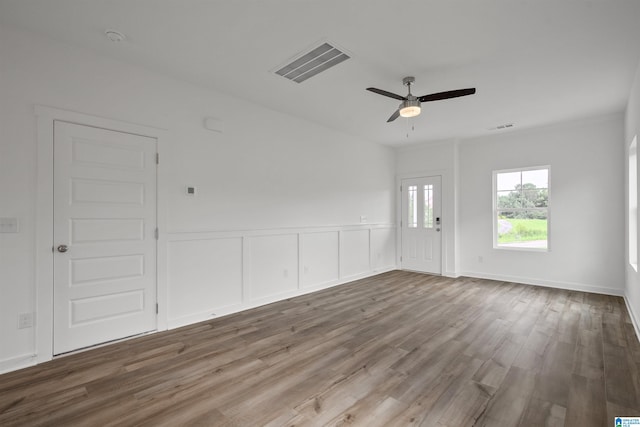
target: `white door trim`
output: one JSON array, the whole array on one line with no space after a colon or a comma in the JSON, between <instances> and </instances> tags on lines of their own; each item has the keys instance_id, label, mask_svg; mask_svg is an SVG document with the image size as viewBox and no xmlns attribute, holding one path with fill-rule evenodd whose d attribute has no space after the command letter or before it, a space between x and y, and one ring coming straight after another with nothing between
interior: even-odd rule
<instances>
[{"instance_id":1,"label":"white door trim","mask_svg":"<svg viewBox=\"0 0 640 427\"><path fill-rule=\"evenodd\" d=\"M396 265L403 269L401 258L402 252L402 231L400 222L402 219L402 195L400 189L403 180L408 179L437 176L441 176L441 214L443 219L441 245L441 275L446 276L451 276L451 273L447 271L446 267L447 255L447 238L449 234L455 230L455 216L446 202L447 198L444 191L448 191L451 180L451 173L449 170L441 169L428 171L400 174L396 175L396 249Z\"/></svg>"},{"instance_id":2,"label":"white door trim","mask_svg":"<svg viewBox=\"0 0 640 427\"><path fill-rule=\"evenodd\" d=\"M157 139L157 149L160 156L167 151L169 132L166 130L44 106L35 106L35 114L37 118L37 187L36 210L36 305L37 313L35 339L36 362L41 363L53 359L53 214L53 158L54 120L62 121L151 137ZM157 263L156 267L158 312L157 323L157 331L167 330L167 284L166 280L167 252L167 223L166 170L160 161L157 170L157 225L160 231L157 247Z\"/></svg>"}]
</instances>

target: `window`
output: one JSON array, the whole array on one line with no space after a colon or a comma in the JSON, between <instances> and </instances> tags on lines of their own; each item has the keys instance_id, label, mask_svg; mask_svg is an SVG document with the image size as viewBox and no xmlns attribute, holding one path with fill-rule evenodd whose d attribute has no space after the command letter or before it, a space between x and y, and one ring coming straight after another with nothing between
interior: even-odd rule
<instances>
[{"instance_id":1,"label":"window","mask_svg":"<svg viewBox=\"0 0 640 427\"><path fill-rule=\"evenodd\" d=\"M412 185L408 187L408 228L417 228L417 222L418 218L417 211L418 204L417 197L418 193L417 192L417 186Z\"/></svg>"},{"instance_id":2,"label":"window","mask_svg":"<svg viewBox=\"0 0 640 427\"><path fill-rule=\"evenodd\" d=\"M424 228L433 228L433 184L424 185Z\"/></svg>"},{"instance_id":3,"label":"window","mask_svg":"<svg viewBox=\"0 0 640 427\"><path fill-rule=\"evenodd\" d=\"M637 272L638 258L638 252L637 229L638 215L637 210L638 206L637 199L637 136L635 136L629 147L628 162L629 160L628 177L628 188L629 192L628 197L628 210L628 223L629 263Z\"/></svg>"},{"instance_id":4,"label":"window","mask_svg":"<svg viewBox=\"0 0 640 427\"><path fill-rule=\"evenodd\" d=\"M524 169L494 171L493 176L494 198L494 247L511 249L548 250L549 234L549 166L542 166Z\"/></svg>"}]
</instances>

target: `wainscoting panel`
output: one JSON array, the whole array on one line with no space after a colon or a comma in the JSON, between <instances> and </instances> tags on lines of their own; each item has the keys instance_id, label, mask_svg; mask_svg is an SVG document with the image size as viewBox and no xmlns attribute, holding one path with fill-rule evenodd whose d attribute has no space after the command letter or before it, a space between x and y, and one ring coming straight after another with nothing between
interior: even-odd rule
<instances>
[{"instance_id":1,"label":"wainscoting panel","mask_svg":"<svg viewBox=\"0 0 640 427\"><path fill-rule=\"evenodd\" d=\"M301 260L301 287L306 288L332 284L337 282L340 278L339 263L339 231L331 231L329 232L323 232L307 233L301 234L300 246Z\"/></svg>"},{"instance_id":2,"label":"wainscoting panel","mask_svg":"<svg viewBox=\"0 0 640 427\"><path fill-rule=\"evenodd\" d=\"M371 249L372 247L371 257L372 267L374 271L383 270L387 270L395 268L395 260L396 256L395 251L395 242L396 236L395 229L391 228L375 228L371 230Z\"/></svg>"},{"instance_id":3,"label":"wainscoting panel","mask_svg":"<svg viewBox=\"0 0 640 427\"><path fill-rule=\"evenodd\" d=\"M249 244L251 280L249 288L249 297L250 301L260 300L295 291L298 287L298 237L295 233L286 235L262 236L249 237Z\"/></svg>"},{"instance_id":4,"label":"wainscoting panel","mask_svg":"<svg viewBox=\"0 0 640 427\"><path fill-rule=\"evenodd\" d=\"M370 254L371 250L370 243L370 229L357 229L355 230L347 230L341 231L341 244L340 255L341 277L344 279L359 277L367 272L372 271L370 259Z\"/></svg>"},{"instance_id":5,"label":"wainscoting panel","mask_svg":"<svg viewBox=\"0 0 640 427\"><path fill-rule=\"evenodd\" d=\"M242 239L237 237L216 239L169 241L168 248L168 310L171 320L183 319L187 324L191 315L201 319L202 314L210 315L220 308L242 304Z\"/></svg>"},{"instance_id":6,"label":"wainscoting panel","mask_svg":"<svg viewBox=\"0 0 640 427\"><path fill-rule=\"evenodd\" d=\"M228 314L348 282L360 278L395 269L395 226L385 224L368 224L364 225L229 231L175 232L168 235L167 273L168 282L167 301L167 324L170 329Z\"/></svg>"}]
</instances>

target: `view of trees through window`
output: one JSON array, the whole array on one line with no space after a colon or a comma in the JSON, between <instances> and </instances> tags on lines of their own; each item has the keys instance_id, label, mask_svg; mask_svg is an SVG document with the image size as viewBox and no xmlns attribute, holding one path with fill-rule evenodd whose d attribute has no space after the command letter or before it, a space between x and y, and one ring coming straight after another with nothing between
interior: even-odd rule
<instances>
[{"instance_id":1,"label":"view of trees through window","mask_svg":"<svg viewBox=\"0 0 640 427\"><path fill-rule=\"evenodd\" d=\"M512 171L495 171L494 176L496 200L495 212L497 216L496 229L496 243L498 247L509 247L543 249L548 248L548 230L549 208L548 198L549 188L549 167Z\"/></svg>"}]
</instances>

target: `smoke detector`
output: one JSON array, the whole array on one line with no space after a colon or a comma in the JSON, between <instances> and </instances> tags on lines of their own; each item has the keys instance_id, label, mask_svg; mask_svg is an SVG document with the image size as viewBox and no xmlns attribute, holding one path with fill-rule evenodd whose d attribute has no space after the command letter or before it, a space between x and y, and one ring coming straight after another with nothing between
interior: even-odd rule
<instances>
[{"instance_id":1,"label":"smoke detector","mask_svg":"<svg viewBox=\"0 0 640 427\"><path fill-rule=\"evenodd\" d=\"M117 43L125 41L126 38L125 35L115 30L110 29L105 31L105 36L112 42Z\"/></svg>"}]
</instances>

